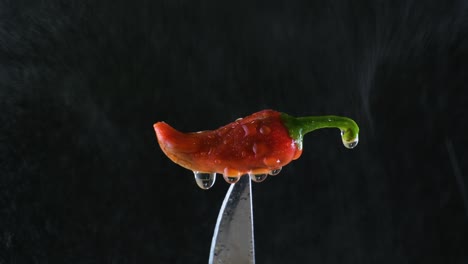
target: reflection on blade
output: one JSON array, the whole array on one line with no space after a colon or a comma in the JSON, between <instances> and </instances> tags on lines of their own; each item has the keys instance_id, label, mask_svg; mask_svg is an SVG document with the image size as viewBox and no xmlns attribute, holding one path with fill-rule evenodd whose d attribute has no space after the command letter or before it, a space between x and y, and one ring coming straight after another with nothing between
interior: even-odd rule
<instances>
[{"instance_id":1,"label":"reflection on blade","mask_svg":"<svg viewBox=\"0 0 468 264\"><path fill-rule=\"evenodd\" d=\"M249 176L244 174L237 183L231 185L225 197L219 213L211 245L209 261L210 264L232 263L245 264L255 264L255 258L253 224L253 218L251 188L251 181Z\"/></svg>"}]
</instances>

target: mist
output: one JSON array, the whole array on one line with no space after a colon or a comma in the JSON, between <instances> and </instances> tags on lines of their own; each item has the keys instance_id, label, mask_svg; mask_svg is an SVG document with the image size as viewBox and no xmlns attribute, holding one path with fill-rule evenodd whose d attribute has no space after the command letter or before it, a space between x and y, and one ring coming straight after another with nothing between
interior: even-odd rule
<instances>
[{"instance_id":1,"label":"mist","mask_svg":"<svg viewBox=\"0 0 468 264\"><path fill-rule=\"evenodd\" d=\"M360 126L360 144L351 151L342 146L339 130L322 130L306 135L301 158L284 167L280 174L253 185L256 263L468 263L468 156L466 150L468 59L468 5L462 1L394 1L390 3L373 1L132 1L55 1L7 1L0 5L0 263L206 263L218 211L229 185L219 177L212 189L205 191L196 186L192 172L172 163L159 148L153 129L154 122L163 121L184 132L213 129L263 109L273 109L296 116L319 115L343 115L354 119Z\"/></svg>"}]
</instances>

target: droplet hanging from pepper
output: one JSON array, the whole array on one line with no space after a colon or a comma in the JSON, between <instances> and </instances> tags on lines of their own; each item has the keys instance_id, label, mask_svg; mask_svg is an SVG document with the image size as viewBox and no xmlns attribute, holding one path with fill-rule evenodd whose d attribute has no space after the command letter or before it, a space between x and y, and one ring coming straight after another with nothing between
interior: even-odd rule
<instances>
[{"instance_id":1,"label":"droplet hanging from pepper","mask_svg":"<svg viewBox=\"0 0 468 264\"><path fill-rule=\"evenodd\" d=\"M214 185L216 178L216 173L201 173L197 171L193 171L196 183L201 189L205 189L206 190L210 188Z\"/></svg>"},{"instance_id":2,"label":"droplet hanging from pepper","mask_svg":"<svg viewBox=\"0 0 468 264\"><path fill-rule=\"evenodd\" d=\"M272 110L263 110L214 130L186 133L179 132L164 122L158 122L153 125L160 146L164 153L174 162L185 168L194 171L197 184L203 189L209 189L213 184L216 173L223 174L224 179L230 183L235 183L243 175L275 175L279 173L282 167L294 160L299 158L302 153L302 141L305 134L321 128L340 128L343 145L348 148L354 148L358 143L359 126L350 118L337 116L321 116L295 117ZM255 178L259 182L264 180L267 176Z\"/></svg>"},{"instance_id":3,"label":"droplet hanging from pepper","mask_svg":"<svg viewBox=\"0 0 468 264\"><path fill-rule=\"evenodd\" d=\"M267 177L269 175L265 174L259 174L253 175L255 174L249 174L250 177L252 181L259 183L260 182L264 181Z\"/></svg>"},{"instance_id":4,"label":"droplet hanging from pepper","mask_svg":"<svg viewBox=\"0 0 468 264\"><path fill-rule=\"evenodd\" d=\"M274 169L269 172L269 175L275 176L279 174L281 172L282 168L280 167L281 168Z\"/></svg>"}]
</instances>

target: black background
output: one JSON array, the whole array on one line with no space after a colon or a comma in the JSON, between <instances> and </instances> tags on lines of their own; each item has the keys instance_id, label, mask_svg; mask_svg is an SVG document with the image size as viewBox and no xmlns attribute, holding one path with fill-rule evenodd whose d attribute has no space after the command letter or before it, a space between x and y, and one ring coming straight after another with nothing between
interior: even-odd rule
<instances>
[{"instance_id":1,"label":"black background","mask_svg":"<svg viewBox=\"0 0 468 264\"><path fill-rule=\"evenodd\" d=\"M0 10L0 263L206 263L216 217L228 185L220 176L212 189L205 192L196 186L191 172L171 163L158 147L152 127L154 122L163 120L183 131L213 129L262 109L271 108L297 116L332 114L351 117L361 126L360 143L355 150L344 149L337 130L322 130L306 135L302 157L284 168L280 175L253 186L257 263L468 263L468 155L467 151L468 3L461 1L196 1L189 0L149 1L1 1Z\"/></svg>"}]
</instances>

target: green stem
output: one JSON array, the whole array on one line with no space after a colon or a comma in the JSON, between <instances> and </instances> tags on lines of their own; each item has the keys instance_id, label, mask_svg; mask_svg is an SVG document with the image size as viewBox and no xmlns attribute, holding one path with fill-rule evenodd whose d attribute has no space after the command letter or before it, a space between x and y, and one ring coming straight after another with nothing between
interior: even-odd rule
<instances>
[{"instance_id":1,"label":"green stem","mask_svg":"<svg viewBox=\"0 0 468 264\"><path fill-rule=\"evenodd\" d=\"M358 139L359 128L355 121L349 118L345 117L329 115L327 116L319 116L299 117L295 117L282 113L281 118L285 126L288 128L290 136L296 141L300 148L302 148L302 140L304 135L312 131L323 128L337 128L341 130L342 134L342 140L344 145L348 148L353 148L357 145Z\"/></svg>"}]
</instances>

